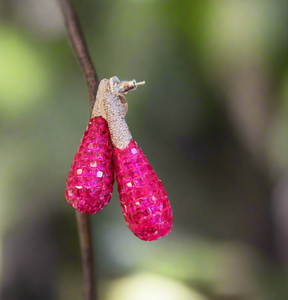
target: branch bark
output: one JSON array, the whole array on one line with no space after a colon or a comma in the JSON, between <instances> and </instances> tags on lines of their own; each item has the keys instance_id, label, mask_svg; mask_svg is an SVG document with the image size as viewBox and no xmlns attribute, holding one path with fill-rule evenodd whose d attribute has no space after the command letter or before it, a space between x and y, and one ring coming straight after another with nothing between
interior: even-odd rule
<instances>
[{"instance_id":1,"label":"branch bark","mask_svg":"<svg viewBox=\"0 0 288 300\"><path fill-rule=\"evenodd\" d=\"M90 57L89 53L76 11L71 0L58 0L63 14L68 35L69 40L76 56L81 69L83 73L88 88L90 115L91 115L93 105L95 100L98 84L98 80L96 72ZM85 300L96 300L95 285L94 259L93 250L92 233L90 215L85 215L76 211L76 218L79 235L84 279L84 288Z\"/></svg>"},{"instance_id":2,"label":"branch bark","mask_svg":"<svg viewBox=\"0 0 288 300\"><path fill-rule=\"evenodd\" d=\"M71 0L58 0L61 7L64 18L69 40L76 56L81 69L84 75L85 79L88 89L89 94L90 110L90 114L95 100L98 84L98 80L96 72L92 62L90 56L81 27L78 17L74 8Z\"/></svg>"}]
</instances>

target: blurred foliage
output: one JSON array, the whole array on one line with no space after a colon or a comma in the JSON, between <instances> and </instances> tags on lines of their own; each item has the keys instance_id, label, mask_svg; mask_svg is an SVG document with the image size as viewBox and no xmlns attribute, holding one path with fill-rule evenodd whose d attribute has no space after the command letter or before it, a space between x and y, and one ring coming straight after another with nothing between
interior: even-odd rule
<instances>
[{"instance_id":1,"label":"blurred foliage","mask_svg":"<svg viewBox=\"0 0 288 300\"><path fill-rule=\"evenodd\" d=\"M159 299L196 300L287 300L288 232L288 207L287 190L287 121L288 115L287 0L206 0L198 1L174 0L158 1L154 0L80 1L74 0L100 80L116 75L121 79L147 80L145 86L128 96L129 106L127 120L134 138L141 147L166 187L174 212L174 226L170 235L157 242L144 243L136 239L126 227L122 217L116 186L110 205L93 218L98 282L101 300ZM39 0L0 0L0 266L1 300L50 300L75 300L81 298L81 270L74 210L66 204L64 196L65 180L78 145L88 121L88 98L85 83L67 39L57 1Z\"/></svg>"}]
</instances>

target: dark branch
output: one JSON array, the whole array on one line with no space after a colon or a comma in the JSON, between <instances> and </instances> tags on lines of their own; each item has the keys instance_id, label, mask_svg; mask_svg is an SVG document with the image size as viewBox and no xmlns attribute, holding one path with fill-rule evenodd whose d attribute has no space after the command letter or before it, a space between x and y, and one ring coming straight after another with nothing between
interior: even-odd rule
<instances>
[{"instance_id":1,"label":"dark branch","mask_svg":"<svg viewBox=\"0 0 288 300\"><path fill-rule=\"evenodd\" d=\"M79 235L81 250L82 259L82 263L84 278L84 286L85 300L95 300L95 294L94 261L93 250L92 235L90 215L85 215L77 211L76 212L76 216Z\"/></svg>"},{"instance_id":2,"label":"dark branch","mask_svg":"<svg viewBox=\"0 0 288 300\"><path fill-rule=\"evenodd\" d=\"M70 42L78 60L81 69L83 73L88 87L90 108L90 115L91 113L93 104L95 100L98 84L98 80L95 69L92 63L80 24L72 3L71 0L58 0L62 10ZM76 211L77 224L79 235L82 259L82 263L84 276L84 284L85 300L95 300L95 289L94 266L93 246L92 239L91 221L89 215L85 215Z\"/></svg>"},{"instance_id":3,"label":"dark branch","mask_svg":"<svg viewBox=\"0 0 288 300\"><path fill-rule=\"evenodd\" d=\"M94 103L96 95L98 84L98 80L96 72L90 57L89 53L82 30L80 24L78 17L74 8L71 0L58 0L60 4L64 17L68 35L70 42L75 53L81 69L83 73L88 87L90 107L90 111L91 113L93 103Z\"/></svg>"}]
</instances>

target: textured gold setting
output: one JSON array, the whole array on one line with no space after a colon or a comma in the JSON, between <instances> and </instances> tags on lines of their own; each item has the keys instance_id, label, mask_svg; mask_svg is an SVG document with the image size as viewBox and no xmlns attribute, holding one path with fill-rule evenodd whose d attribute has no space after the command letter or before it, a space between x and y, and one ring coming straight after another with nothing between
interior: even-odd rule
<instances>
[{"instance_id":1,"label":"textured gold setting","mask_svg":"<svg viewBox=\"0 0 288 300\"><path fill-rule=\"evenodd\" d=\"M132 138L129 128L125 120L125 116L128 110L128 104L124 94L127 94L128 92L137 88L137 86L145 84L145 82L141 82L137 83L135 80L129 81L124 81L120 82L119 78L115 76L109 79L103 79L100 83L98 89L95 103L92 112L92 118L97 116L101 116L107 120L108 125L113 145L119 149L123 149L127 147Z\"/></svg>"},{"instance_id":2,"label":"textured gold setting","mask_svg":"<svg viewBox=\"0 0 288 300\"><path fill-rule=\"evenodd\" d=\"M97 116L102 116L105 120L106 118L103 104L105 100L105 98L107 94L110 90L109 81L108 79L102 79L98 87L96 98L92 111L91 119Z\"/></svg>"},{"instance_id":3,"label":"textured gold setting","mask_svg":"<svg viewBox=\"0 0 288 300\"><path fill-rule=\"evenodd\" d=\"M125 116L127 112L128 108L127 101L123 103L118 95L111 92L109 92L105 100L104 105L104 109L106 113L108 125L110 132L112 142L115 147L122 149L126 148L131 140L132 140L132 136L130 132L127 124L125 120Z\"/></svg>"}]
</instances>

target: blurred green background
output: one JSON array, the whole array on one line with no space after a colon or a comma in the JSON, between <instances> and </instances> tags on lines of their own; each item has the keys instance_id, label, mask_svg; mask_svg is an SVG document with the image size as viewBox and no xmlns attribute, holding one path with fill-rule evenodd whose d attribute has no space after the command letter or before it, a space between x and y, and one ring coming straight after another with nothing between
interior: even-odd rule
<instances>
[{"instance_id":1,"label":"blurred green background","mask_svg":"<svg viewBox=\"0 0 288 300\"><path fill-rule=\"evenodd\" d=\"M126 119L133 135L166 187L174 213L174 226L170 235L156 242L148 243L138 240L127 228L122 215L116 184L110 205L93 217L97 286L101 300L288 300L287 276L288 266L288 228L287 121L288 115L287 0L202 0L196 1L174 0L136 0L74 1L100 79L116 75L122 80L146 80L146 85L128 95L129 111ZM64 198L65 181L80 140L88 122L88 94L81 72L67 40L62 17L56 0L0 0L0 287L0 300L79 300L82 294L82 276L75 213Z\"/></svg>"}]
</instances>

